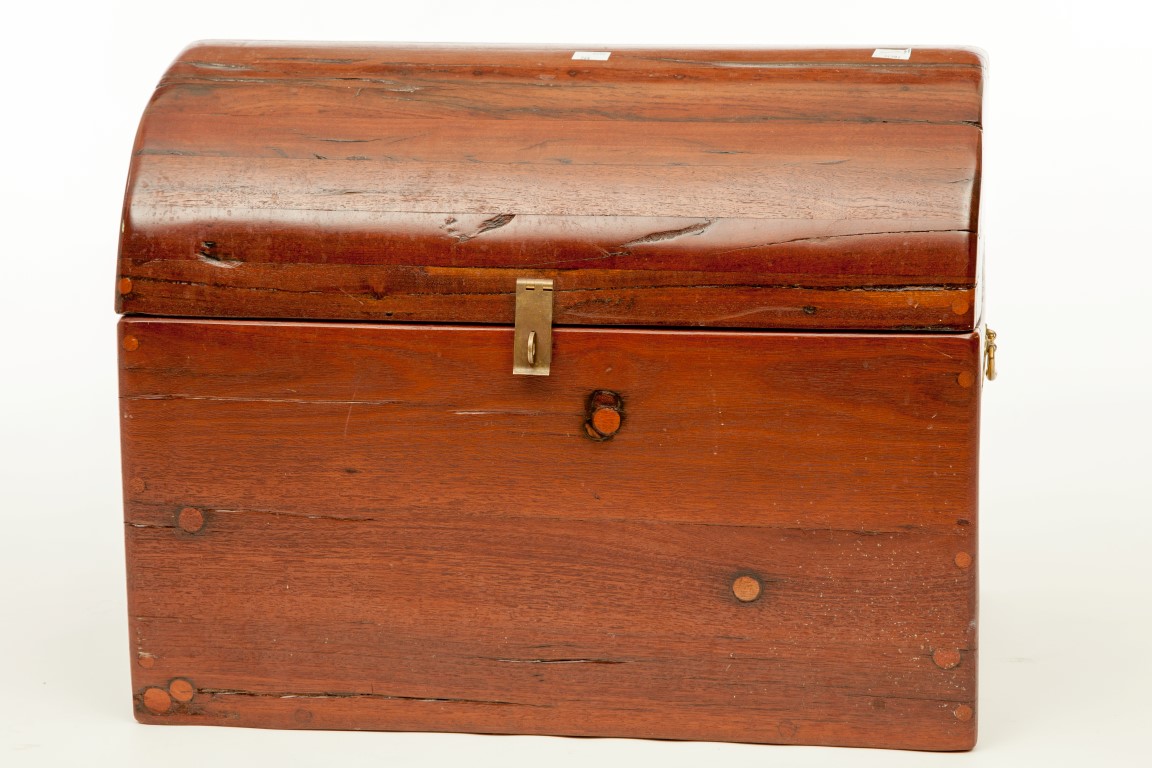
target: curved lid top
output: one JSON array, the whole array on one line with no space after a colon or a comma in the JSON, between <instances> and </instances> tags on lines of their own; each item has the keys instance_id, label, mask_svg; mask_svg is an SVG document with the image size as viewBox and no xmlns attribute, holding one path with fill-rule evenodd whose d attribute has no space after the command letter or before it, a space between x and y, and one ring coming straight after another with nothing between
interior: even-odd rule
<instances>
[{"instance_id":1,"label":"curved lid top","mask_svg":"<svg viewBox=\"0 0 1152 768\"><path fill-rule=\"evenodd\" d=\"M982 59L968 50L658 50L425 46L203 43L185 50L160 83L141 122L128 181L120 256L120 312L212 317L511 323L516 277L555 279L555 323L724 327L960 330L975 327Z\"/></svg>"}]
</instances>

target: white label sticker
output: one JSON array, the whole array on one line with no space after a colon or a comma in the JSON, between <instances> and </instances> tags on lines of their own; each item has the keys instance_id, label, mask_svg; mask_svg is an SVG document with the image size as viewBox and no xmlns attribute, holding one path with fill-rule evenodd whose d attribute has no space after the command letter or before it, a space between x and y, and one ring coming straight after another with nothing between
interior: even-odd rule
<instances>
[{"instance_id":1,"label":"white label sticker","mask_svg":"<svg viewBox=\"0 0 1152 768\"><path fill-rule=\"evenodd\" d=\"M611 52L605 51L577 51L572 54L572 60L606 61L610 58Z\"/></svg>"},{"instance_id":2,"label":"white label sticker","mask_svg":"<svg viewBox=\"0 0 1152 768\"><path fill-rule=\"evenodd\" d=\"M906 60L910 59L912 48L899 49L887 48L877 48L872 55L873 58L891 59Z\"/></svg>"}]
</instances>

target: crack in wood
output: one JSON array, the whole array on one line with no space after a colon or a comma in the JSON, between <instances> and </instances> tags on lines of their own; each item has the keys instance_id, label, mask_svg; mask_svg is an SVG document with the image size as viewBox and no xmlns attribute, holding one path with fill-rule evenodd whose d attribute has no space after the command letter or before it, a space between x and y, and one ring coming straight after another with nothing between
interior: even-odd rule
<instances>
[{"instance_id":1,"label":"crack in wood","mask_svg":"<svg viewBox=\"0 0 1152 768\"><path fill-rule=\"evenodd\" d=\"M611 110L577 106L570 108L543 108L538 106L493 108L483 102L436 94L416 99L407 96L404 101L415 101L465 112L497 115L503 119L512 114L548 119L571 119L575 117L587 117L626 122L678 124L716 123L716 118L705 114L697 117L689 115L640 114L622 109ZM268 78L194 75L165 76L156 87L156 93L169 89L252 84L277 85L341 92L349 90L345 83L364 83L369 84L358 89L354 98L363 90L406 94L421 91L432 92L457 83L447 80L436 80L433 86L425 87L366 77ZM821 113L771 115L751 111L747 114L726 116L723 122L733 124L750 124L783 122L866 124L967 125L982 131L981 122L974 120L934 120L895 117L889 118L870 116L829 116ZM553 83L514 82L498 82L500 88L553 88ZM223 119L235 117L233 113L204 111L203 116ZM567 83L564 88L592 88L596 87ZM971 66L978 69L975 65L939 65L944 66ZM837 69L847 64L835 64ZM385 87L371 88L372 84Z\"/></svg>"},{"instance_id":2,"label":"crack in wood","mask_svg":"<svg viewBox=\"0 0 1152 768\"><path fill-rule=\"evenodd\" d=\"M630 247L670 240L686 236L696 236L701 234L711 227L714 222L712 218L705 221L681 228L672 230L659 231L648 234L617 246L623 253L627 254Z\"/></svg>"},{"instance_id":3,"label":"crack in wood","mask_svg":"<svg viewBox=\"0 0 1152 768\"><path fill-rule=\"evenodd\" d=\"M571 523L594 524L625 524L642 527L661 526L701 527L740 530L754 529L778 532L817 535L843 535L861 537L885 536L891 539L928 534L934 536L946 531L964 539L966 535L951 523L951 518L936 524L928 523L921 525L902 524L888 529L879 528L859 529L781 524L717 523L672 519L666 520L649 519L644 521L623 517L586 517L574 516L559 518L512 514L505 512L493 514L487 511L471 513L454 511L462 522L475 518L510 520L562 519ZM386 522L392 519L367 515L350 515L342 516L299 511L252 508L219 508L206 503L201 507L213 513L240 515L256 514L341 522ZM142 501L132 500L133 505L161 509L181 506L181 501L164 502ZM175 526L126 521L126 525L141 528L171 528ZM443 512L433 508L434 513Z\"/></svg>"},{"instance_id":4,"label":"crack in wood","mask_svg":"<svg viewBox=\"0 0 1152 768\"><path fill-rule=\"evenodd\" d=\"M366 516L346 515L321 514L306 512L299 512L279 510L255 509L211 509L211 512L227 514L261 514L284 517L293 517L314 520L328 520L340 522L381 522L380 518Z\"/></svg>"},{"instance_id":5,"label":"crack in wood","mask_svg":"<svg viewBox=\"0 0 1152 768\"><path fill-rule=\"evenodd\" d=\"M821 242L840 239L863 237L876 237L911 234L973 234L971 229L956 229L906 230L884 231L835 235L829 235L809 236L785 240L771 241L717 252L713 255L719 256L742 251L806 242Z\"/></svg>"},{"instance_id":6,"label":"crack in wood","mask_svg":"<svg viewBox=\"0 0 1152 768\"><path fill-rule=\"evenodd\" d=\"M717 68L782 69L800 70L805 69L831 69L835 70L856 69L875 71L885 69L904 71L915 69L955 69L959 68L981 70L982 65L957 62L893 62L881 61L859 62L832 61L770 62L707 60L696 60L667 57L644 57L636 56L635 61L652 61Z\"/></svg>"},{"instance_id":7,"label":"crack in wood","mask_svg":"<svg viewBox=\"0 0 1152 768\"><path fill-rule=\"evenodd\" d=\"M915 701L938 702L952 704L972 704L975 702L970 698L958 699L946 698L942 698L938 696L919 696L888 694L867 692L856 693L846 692L841 695L853 697L901 700ZM847 686L822 686L830 688L847 688Z\"/></svg>"},{"instance_id":8,"label":"crack in wood","mask_svg":"<svg viewBox=\"0 0 1152 768\"><path fill-rule=\"evenodd\" d=\"M365 699L438 703L450 703L501 706L519 706L539 708L548 708L548 705L512 701L443 697L424 697L383 694L368 692L262 692L239 689L224 689L205 688L198 689L198 693L211 696L237 696L259 698L298 699Z\"/></svg>"},{"instance_id":9,"label":"crack in wood","mask_svg":"<svg viewBox=\"0 0 1152 768\"><path fill-rule=\"evenodd\" d=\"M257 397L193 395L180 393L165 393L163 394L150 394L128 395L122 396L121 400L137 401L153 400L157 401L174 400L195 400L246 403L250 402L273 403L333 405L402 405L405 401L398 400L369 400L365 399L345 400Z\"/></svg>"},{"instance_id":10,"label":"crack in wood","mask_svg":"<svg viewBox=\"0 0 1152 768\"><path fill-rule=\"evenodd\" d=\"M487 232L504 227L514 220L516 214L498 214L483 221L473 233L469 234L459 234L454 236L459 243L465 243Z\"/></svg>"},{"instance_id":11,"label":"crack in wood","mask_svg":"<svg viewBox=\"0 0 1152 768\"><path fill-rule=\"evenodd\" d=\"M852 291L869 292L918 291L928 292L951 291L972 291L976 286L971 283L943 283L927 285L915 284L843 286L829 286L793 284L747 283L695 284L668 284L595 287L567 287L557 292L560 296L581 293L679 290L715 290L738 289L816 291L836 292ZM133 282L209 288L224 290L281 293L296 295L320 295L330 297L330 292L323 290L295 290L273 286L241 286L222 283L130 276ZM425 292L385 293L382 298L416 298L420 297L441 298L445 296L511 296L515 290L482 291L461 291L447 292L432 288ZM353 294L344 292L350 298L356 296L376 298L375 293L363 292ZM573 261L592 261L599 257L590 257ZM547 265L532 264L523 268L536 268ZM370 312L374 317L379 312ZM394 265L401 268L406 265ZM554 264L567 262L550 262Z\"/></svg>"},{"instance_id":12,"label":"crack in wood","mask_svg":"<svg viewBox=\"0 0 1152 768\"><path fill-rule=\"evenodd\" d=\"M212 266L228 269L232 269L239 266L243 263L238 260L226 258L218 252L218 244L213 241L202 241L197 252L197 256L198 260Z\"/></svg>"},{"instance_id":13,"label":"crack in wood","mask_svg":"<svg viewBox=\"0 0 1152 768\"><path fill-rule=\"evenodd\" d=\"M631 661L615 659L595 658L522 659L520 658L511 658L479 657L483 659L502 663L521 664L604 664L611 665L632 663Z\"/></svg>"},{"instance_id":14,"label":"crack in wood","mask_svg":"<svg viewBox=\"0 0 1152 768\"><path fill-rule=\"evenodd\" d=\"M776 241L771 241L705 254L711 256L721 256L738 252L805 242L822 242L836 239L870 237L911 234L936 234L971 233L969 229L935 229L931 230L909 230L856 233L840 235L828 235L812 236ZM601 247L601 255L523 265L528 268L540 268L566 264L599 261L619 257L626 257L635 255L626 248L632 245L658 241L648 239L657 235L670 234L674 237L683 234L699 234L716 220L709 218L707 225L691 233L692 227L665 233L658 233L618 246L621 250L609 250Z\"/></svg>"},{"instance_id":15,"label":"crack in wood","mask_svg":"<svg viewBox=\"0 0 1152 768\"><path fill-rule=\"evenodd\" d=\"M359 139L349 138L334 138L310 136L304 136L306 138L318 141L333 143L368 143L377 142L381 140L380 138Z\"/></svg>"}]
</instances>

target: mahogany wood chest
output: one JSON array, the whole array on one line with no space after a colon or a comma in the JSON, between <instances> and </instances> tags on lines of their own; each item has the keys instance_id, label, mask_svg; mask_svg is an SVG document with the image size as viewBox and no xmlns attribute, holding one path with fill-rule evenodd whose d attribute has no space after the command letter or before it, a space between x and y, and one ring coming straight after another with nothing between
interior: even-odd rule
<instances>
[{"instance_id":1,"label":"mahogany wood chest","mask_svg":"<svg viewBox=\"0 0 1152 768\"><path fill-rule=\"evenodd\" d=\"M203 43L185 50L160 82L141 123L128 179L118 271L120 395L134 711L141 722L333 729L388 729L614 736L964 750L976 741L977 422L987 343L982 328L977 239L983 60L969 50L689 50Z\"/></svg>"}]
</instances>

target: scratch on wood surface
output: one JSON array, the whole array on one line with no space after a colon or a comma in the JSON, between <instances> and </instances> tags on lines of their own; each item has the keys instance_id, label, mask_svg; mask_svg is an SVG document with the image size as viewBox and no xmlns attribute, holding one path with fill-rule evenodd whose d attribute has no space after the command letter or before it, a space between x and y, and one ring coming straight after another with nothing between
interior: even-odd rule
<instances>
[{"instance_id":1,"label":"scratch on wood surface","mask_svg":"<svg viewBox=\"0 0 1152 768\"><path fill-rule=\"evenodd\" d=\"M343 287L337 286L337 290L342 294L363 307L366 303L356 296L347 292Z\"/></svg>"},{"instance_id":2,"label":"scratch on wood surface","mask_svg":"<svg viewBox=\"0 0 1152 768\"><path fill-rule=\"evenodd\" d=\"M771 305L767 306L762 306L735 313L709 318L707 323L716 323L740 318L766 312L770 312L795 311L797 307L776 305Z\"/></svg>"},{"instance_id":3,"label":"scratch on wood surface","mask_svg":"<svg viewBox=\"0 0 1152 768\"><path fill-rule=\"evenodd\" d=\"M935 348L934 346L927 343L923 343L922 346L930 351L934 351L943 356L950 359L956 359L953 355L949 354L943 350Z\"/></svg>"},{"instance_id":4,"label":"scratch on wood surface","mask_svg":"<svg viewBox=\"0 0 1152 768\"><path fill-rule=\"evenodd\" d=\"M251 71L253 67L239 63L227 62L227 63L203 61L190 61L184 62L193 67L199 69L231 71Z\"/></svg>"},{"instance_id":5,"label":"scratch on wood surface","mask_svg":"<svg viewBox=\"0 0 1152 768\"><path fill-rule=\"evenodd\" d=\"M353 407L356 403L358 392L360 373L357 369L353 384L353 393L350 403L349 401L343 432L343 437L347 439Z\"/></svg>"},{"instance_id":6,"label":"scratch on wood surface","mask_svg":"<svg viewBox=\"0 0 1152 768\"><path fill-rule=\"evenodd\" d=\"M545 415L545 411L538 410L516 409L501 409L497 410L474 410L476 411L462 410L454 411L454 415L473 416L507 415L520 416L540 416Z\"/></svg>"}]
</instances>

